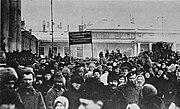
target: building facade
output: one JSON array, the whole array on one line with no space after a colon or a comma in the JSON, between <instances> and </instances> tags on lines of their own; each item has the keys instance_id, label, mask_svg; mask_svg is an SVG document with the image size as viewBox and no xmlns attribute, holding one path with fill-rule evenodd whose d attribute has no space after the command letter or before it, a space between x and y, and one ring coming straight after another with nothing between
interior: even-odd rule
<instances>
[{"instance_id":1,"label":"building facade","mask_svg":"<svg viewBox=\"0 0 180 109\"><path fill-rule=\"evenodd\" d=\"M33 54L38 53L38 43L39 43L37 38L33 35L32 36L31 32L24 29L21 29L22 39L22 41L21 46L22 50L31 50L31 51Z\"/></svg>"},{"instance_id":2,"label":"building facade","mask_svg":"<svg viewBox=\"0 0 180 109\"><path fill-rule=\"evenodd\" d=\"M120 49L120 51L130 57L137 56L141 51L142 50L147 51L147 50L151 51L154 43L162 41L170 43L174 46L172 47L174 51L179 51L180 49L180 31L163 31L156 29L86 29L86 31L91 31L92 33L92 44L88 44L72 45L69 48L68 39L68 34L66 34L63 39L62 36L56 37L54 40L54 55L57 55L57 53L60 53L62 57L67 51L68 53L70 48L71 57L72 56L78 58L84 58L89 57L98 58L98 55L101 51L105 53L106 50L112 51L112 50L116 51L116 49ZM39 48L40 54L47 56L49 48L51 48L51 40L45 39L44 40L40 39Z\"/></svg>"}]
</instances>

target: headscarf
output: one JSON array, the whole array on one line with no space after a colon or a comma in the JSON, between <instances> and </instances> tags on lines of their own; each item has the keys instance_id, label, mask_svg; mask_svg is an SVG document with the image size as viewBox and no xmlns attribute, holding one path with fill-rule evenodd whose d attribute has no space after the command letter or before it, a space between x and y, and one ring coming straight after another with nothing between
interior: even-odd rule
<instances>
[{"instance_id":1,"label":"headscarf","mask_svg":"<svg viewBox=\"0 0 180 109\"><path fill-rule=\"evenodd\" d=\"M58 104L56 103L61 103L64 107L66 109L70 108L69 107L69 101L66 97L62 96L60 96L56 98L53 105L54 107L55 109L55 106Z\"/></svg>"}]
</instances>

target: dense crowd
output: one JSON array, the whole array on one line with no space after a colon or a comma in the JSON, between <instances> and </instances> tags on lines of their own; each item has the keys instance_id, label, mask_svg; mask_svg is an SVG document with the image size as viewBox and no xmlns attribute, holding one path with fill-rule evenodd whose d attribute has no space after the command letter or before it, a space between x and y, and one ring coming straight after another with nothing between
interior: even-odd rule
<instances>
[{"instance_id":1,"label":"dense crowd","mask_svg":"<svg viewBox=\"0 0 180 109\"><path fill-rule=\"evenodd\" d=\"M78 109L171 109L180 108L180 58L177 52L171 51L171 45L164 42L159 42L155 44L154 43L152 51L143 51L136 57L128 57L119 50L120 49L110 51L106 49L106 52L100 52L97 60L88 59L84 60L80 59L72 62L67 52L63 58L60 53L52 58L48 57L43 58L35 56L37 55L30 52L32 51L10 52L6 53L6 66L0 67L0 104L2 109Z\"/></svg>"}]
</instances>

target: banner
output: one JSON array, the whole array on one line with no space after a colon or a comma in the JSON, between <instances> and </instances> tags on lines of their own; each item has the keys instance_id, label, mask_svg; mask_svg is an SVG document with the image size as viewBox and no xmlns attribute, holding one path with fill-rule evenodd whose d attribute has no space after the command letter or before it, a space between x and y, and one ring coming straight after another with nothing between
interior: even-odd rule
<instances>
[{"instance_id":1,"label":"banner","mask_svg":"<svg viewBox=\"0 0 180 109\"><path fill-rule=\"evenodd\" d=\"M83 32L69 32L69 45L82 44L92 43L92 40L91 31L85 31Z\"/></svg>"}]
</instances>

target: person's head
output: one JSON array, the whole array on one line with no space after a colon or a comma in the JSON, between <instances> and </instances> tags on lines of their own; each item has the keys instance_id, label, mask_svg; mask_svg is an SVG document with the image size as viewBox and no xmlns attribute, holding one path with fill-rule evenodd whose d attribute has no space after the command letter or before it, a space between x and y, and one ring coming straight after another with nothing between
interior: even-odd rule
<instances>
[{"instance_id":1,"label":"person's head","mask_svg":"<svg viewBox=\"0 0 180 109\"><path fill-rule=\"evenodd\" d=\"M40 65L40 69L44 71L46 69L46 65L47 64L43 63Z\"/></svg>"},{"instance_id":2,"label":"person's head","mask_svg":"<svg viewBox=\"0 0 180 109\"><path fill-rule=\"evenodd\" d=\"M103 57L103 52L100 52L99 55L99 57Z\"/></svg>"},{"instance_id":3,"label":"person's head","mask_svg":"<svg viewBox=\"0 0 180 109\"><path fill-rule=\"evenodd\" d=\"M150 79L152 75L153 74L148 73L150 72L145 72L144 76L146 79Z\"/></svg>"},{"instance_id":4,"label":"person's head","mask_svg":"<svg viewBox=\"0 0 180 109\"><path fill-rule=\"evenodd\" d=\"M134 104L128 104L126 107L126 109L140 109L140 108L137 104L133 103Z\"/></svg>"},{"instance_id":5,"label":"person's head","mask_svg":"<svg viewBox=\"0 0 180 109\"><path fill-rule=\"evenodd\" d=\"M163 74L163 70L159 69L161 70L158 70L157 75L160 76Z\"/></svg>"},{"instance_id":6,"label":"person's head","mask_svg":"<svg viewBox=\"0 0 180 109\"><path fill-rule=\"evenodd\" d=\"M101 109L103 106L104 105L103 101L102 97L103 98L101 93L100 93L96 91L88 92L86 91L82 93L79 99L80 104L78 108L79 109Z\"/></svg>"},{"instance_id":7,"label":"person's head","mask_svg":"<svg viewBox=\"0 0 180 109\"><path fill-rule=\"evenodd\" d=\"M95 68L96 67L94 63L90 63L89 66L89 71L93 71Z\"/></svg>"},{"instance_id":8,"label":"person's head","mask_svg":"<svg viewBox=\"0 0 180 109\"><path fill-rule=\"evenodd\" d=\"M136 84L137 86L141 86L145 83L145 79L143 75L138 75L136 78Z\"/></svg>"},{"instance_id":9,"label":"person's head","mask_svg":"<svg viewBox=\"0 0 180 109\"><path fill-rule=\"evenodd\" d=\"M109 76L108 77L108 81L107 79L108 83L108 84L111 88L112 89L114 90L117 89L118 85L118 79L117 75L111 75Z\"/></svg>"},{"instance_id":10,"label":"person's head","mask_svg":"<svg viewBox=\"0 0 180 109\"><path fill-rule=\"evenodd\" d=\"M54 109L68 109L69 107L69 101L66 97L62 96L60 96L56 98L53 105Z\"/></svg>"},{"instance_id":11,"label":"person's head","mask_svg":"<svg viewBox=\"0 0 180 109\"><path fill-rule=\"evenodd\" d=\"M55 69L53 68L52 69L51 67L50 72L53 76L55 73Z\"/></svg>"},{"instance_id":12,"label":"person's head","mask_svg":"<svg viewBox=\"0 0 180 109\"><path fill-rule=\"evenodd\" d=\"M125 85L127 81L127 78L124 76L120 76L119 79L119 86Z\"/></svg>"},{"instance_id":13,"label":"person's head","mask_svg":"<svg viewBox=\"0 0 180 109\"><path fill-rule=\"evenodd\" d=\"M84 67L79 67L75 70L75 74L82 77L84 76Z\"/></svg>"},{"instance_id":14,"label":"person's head","mask_svg":"<svg viewBox=\"0 0 180 109\"><path fill-rule=\"evenodd\" d=\"M117 73L118 75L120 72L120 68L118 66L114 66L113 71Z\"/></svg>"},{"instance_id":15,"label":"person's head","mask_svg":"<svg viewBox=\"0 0 180 109\"><path fill-rule=\"evenodd\" d=\"M58 69L58 62L56 61L53 62L53 67L57 69Z\"/></svg>"},{"instance_id":16,"label":"person's head","mask_svg":"<svg viewBox=\"0 0 180 109\"><path fill-rule=\"evenodd\" d=\"M51 79L52 75L50 72L48 74L47 72L44 76L45 80L49 81Z\"/></svg>"},{"instance_id":17,"label":"person's head","mask_svg":"<svg viewBox=\"0 0 180 109\"><path fill-rule=\"evenodd\" d=\"M56 87L57 89L61 89L64 85L65 87L66 81L66 80L60 72L59 71L56 75L55 73L54 82L54 87Z\"/></svg>"},{"instance_id":18,"label":"person's head","mask_svg":"<svg viewBox=\"0 0 180 109\"><path fill-rule=\"evenodd\" d=\"M99 100L99 101L88 99L80 98L79 101L80 101L80 105L78 109L101 109L103 105L102 101Z\"/></svg>"},{"instance_id":19,"label":"person's head","mask_svg":"<svg viewBox=\"0 0 180 109\"><path fill-rule=\"evenodd\" d=\"M70 69L69 68L65 66L62 70L62 74L66 79L69 78L70 74Z\"/></svg>"},{"instance_id":20,"label":"person's head","mask_svg":"<svg viewBox=\"0 0 180 109\"><path fill-rule=\"evenodd\" d=\"M77 77L73 77L71 80L71 83L73 87L75 90L80 90L78 89L82 86L81 85L84 81L85 80L81 77L79 76L75 76Z\"/></svg>"},{"instance_id":21,"label":"person's head","mask_svg":"<svg viewBox=\"0 0 180 109\"><path fill-rule=\"evenodd\" d=\"M125 75L126 76L129 72L129 68L125 66L126 67L122 67L121 69L124 76Z\"/></svg>"},{"instance_id":22,"label":"person's head","mask_svg":"<svg viewBox=\"0 0 180 109\"><path fill-rule=\"evenodd\" d=\"M93 72L93 77L97 79L99 79L101 75L100 71L98 69L94 69Z\"/></svg>"},{"instance_id":23,"label":"person's head","mask_svg":"<svg viewBox=\"0 0 180 109\"><path fill-rule=\"evenodd\" d=\"M18 76L15 70L13 69L15 68L8 67L6 68L0 68L0 84L1 88L10 88L10 89L14 88L14 85L17 80L18 80Z\"/></svg>"},{"instance_id":24,"label":"person's head","mask_svg":"<svg viewBox=\"0 0 180 109\"><path fill-rule=\"evenodd\" d=\"M98 65L97 68L100 72L101 74L103 71L103 66L102 65Z\"/></svg>"},{"instance_id":25,"label":"person's head","mask_svg":"<svg viewBox=\"0 0 180 109\"><path fill-rule=\"evenodd\" d=\"M132 72L130 72L129 74L128 72L127 79L128 77L128 82L134 83L136 79L136 73Z\"/></svg>"},{"instance_id":26,"label":"person's head","mask_svg":"<svg viewBox=\"0 0 180 109\"><path fill-rule=\"evenodd\" d=\"M136 71L137 70L136 66L132 66L131 71Z\"/></svg>"},{"instance_id":27,"label":"person's head","mask_svg":"<svg viewBox=\"0 0 180 109\"><path fill-rule=\"evenodd\" d=\"M157 89L151 84L145 84L143 87L142 91L143 97L145 97L157 95Z\"/></svg>"},{"instance_id":28,"label":"person's head","mask_svg":"<svg viewBox=\"0 0 180 109\"><path fill-rule=\"evenodd\" d=\"M154 70L155 73L157 73L159 69L157 68L159 67L155 67Z\"/></svg>"},{"instance_id":29,"label":"person's head","mask_svg":"<svg viewBox=\"0 0 180 109\"><path fill-rule=\"evenodd\" d=\"M35 82L35 77L34 73L33 68L29 67L23 67L25 68L21 68L22 74L21 80L21 84L20 84L22 88L27 88L27 89L32 87L34 80Z\"/></svg>"},{"instance_id":30,"label":"person's head","mask_svg":"<svg viewBox=\"0 0 180 109\"><path fill-rule=\"evenodd\" d=\"M113 71L113 67L109 65L108 67L108 71L111 71L109 72Z\"/></svg>"}]
</instances>

